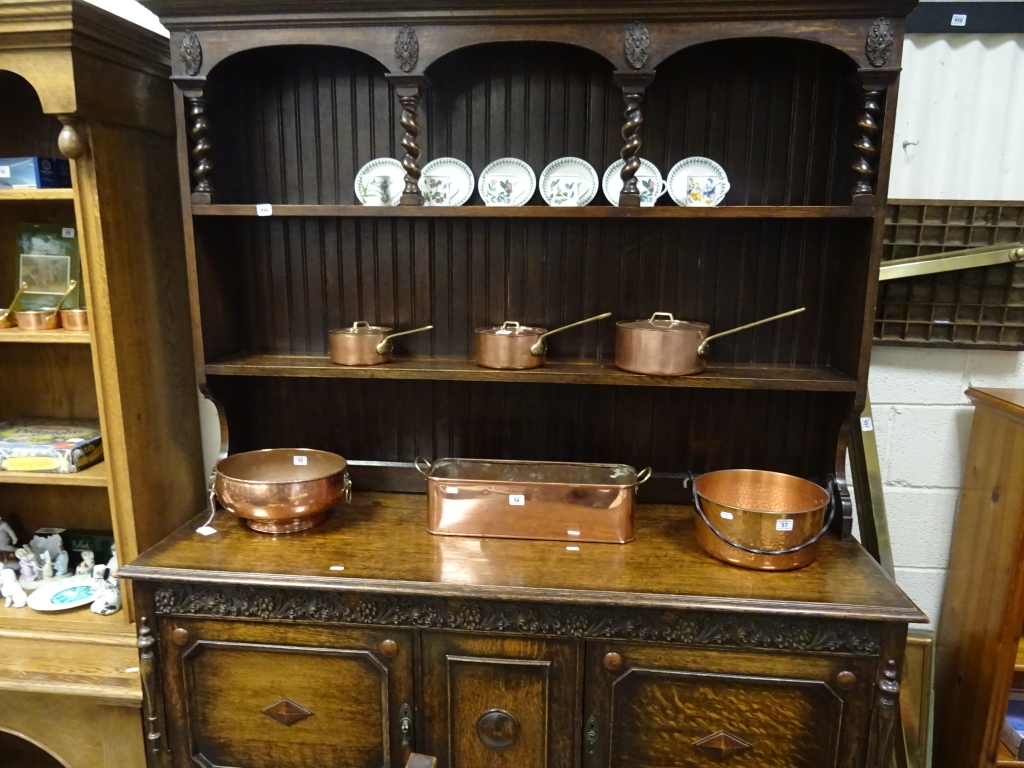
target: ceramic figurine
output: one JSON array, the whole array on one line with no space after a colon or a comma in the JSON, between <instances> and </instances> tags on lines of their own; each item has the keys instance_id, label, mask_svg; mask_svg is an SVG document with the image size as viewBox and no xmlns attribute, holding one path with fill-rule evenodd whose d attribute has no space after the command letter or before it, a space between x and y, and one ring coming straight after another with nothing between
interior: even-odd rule
<instances>
[{"instance_id":1,"label":"ceramic figurine","mask_svg":"<svg viewBox=\"0 0 1024 768\"><path fill-rule=\"evenodd\" d=\"M25 591L19 583L18 576L15 571L9 568L5 568L0 571L0 594L4 599L4 607L8 608L12 607L17 608L25 607L27 603L27 595Z\"/></svg>"},{"instance_id":2,"label":"ceramic figurine","mask_svg":"<svg viewBox=\"0 0 1024 768\"><path fill-rule=\"evenodd\" d=\"M57 578L68 575L69 565L69 553L61 547L54 560L54 573Z\"/></svg>"},{"instance_id":3,"label":"ceramic figurine","mask_svg":"<svg viewBox=\"0 0 1024 768\"><path fill-rule=\"evenodd\" d=\"M116 545L112 544L111 547L111 556L108 561L107 566L110 571L110 578L118 578L119 568L116 550Z\"/></svg>"},{"instance_id":4,"label":"ceramic figurine","mask_svg":"<svg viewBox=\"0 0 1024 768\"><path fill-rule=\"evenodd\" d=\"M54 567L52 558L48 550L44 550L41 557L42 563L42 575L44 580L52 580L54 577Z\"/></svg>"},{"instance_id":5,"label":"ceramic figurine","mask_svg":"<svg viewBox=\"0 0 1024 768\"><path fill-rule=\"evenodd\" d=\"M8 553L14 554L16 548L15 546L18 542L18 538L9 524L5 522L0 517L0 553L3 553L0 558L5 558Z\"/></svg>"},{"instance_id":6,"label":"ceramic figurine","mask_svg":"<svg viewBox=\"0 0 1024 768\"><path fill-rule=\"evenodd\" d=\"M42 571L37 556L29 549L25 547L20 547L15 552L15 556L18 558L20 566L20 580L23 586L42 580Z\"/></svg>"},{"instance_id":7,"label":"ceramic figurine","mask_svg":"<svg viewBox=\"0 0 1024 768\"><path fill-rule=\"evenodd\" d=\"M106 566L99 565L94 567L93 575L94 579L94 592L96 596L91 606L91 612L101 615L110 615L121 609L121 595L118 581L112 577L110 569Z\"/></svg>"},{"instance_id":8,"label":"ceramic figurine","mask_svg":"<svg viewBox=\"0 0 1024 768\"><path fill-rule=\"evenodd\" d=\"M82 562L80 562L76 568L75 575L91 575L95 566L95 555L93 551L89 549L83 549L81 552Z\"/></svg>"}]
</instances>

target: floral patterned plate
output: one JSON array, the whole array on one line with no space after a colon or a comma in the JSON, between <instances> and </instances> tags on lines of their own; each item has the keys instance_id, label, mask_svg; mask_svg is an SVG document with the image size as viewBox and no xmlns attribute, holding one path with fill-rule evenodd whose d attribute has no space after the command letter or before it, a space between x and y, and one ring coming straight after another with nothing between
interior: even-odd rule
<instances>
[{"instance_id":1,"label":"floral patterned plate","mask_svg":"<svg viewBox=\"0 0 1024 768\"><path fill-rule=\"evenodd\" d=\"M77 575L47 582L30 594L28 598L28 606L37 611L56 611L74 608L91 603L95 600L94 578L90 575Z\"/></svg>"},{"instance_id":2,"label":"floral patterned plate","mask_svg":"<svg viewBox=\"0 0 1024 768\"><path fill-rule=\"evenodd\" d=\"M400 162L392 158L376 158L362 167L355 178L355 191L357 199L361 204L371 206L394 206L399 204L405 183L405 172Z\"/></svg>"},{"instance_id":3,"label":"floral patterned plate","mask_svg":"<svg viewBox=\"0 0 1024 768\"><path fill-rule=\"evenodd\" d=\"M588 205L596 196L599 186L599 179L596 170L583 159L572 157L563 157L548 164L542 172L539 183L541 196L548 205L559 207L580 207Z\"/></svg>"},{"instance_id":4,"label":"floral patterned plate","mask_svg":"<svg viewBox=\"0 0 1024 768\"><path fill-rule=\"evenodd\" d=\"M523 206L531 199L536 189L537 183L535 174L531 167L523 161L515 158L502 158L487 165L481 173L478 187L481 197L487 206Z\"/></svg>"},{"instance_id":5,"label":"floral patterned plate","mask_svg":"<svg viewBox=\"0 0 1024 768\"><path fill-rule=\"evenodd\" d=\"M636 176L638 187L641 197L641 206L646 207L653 206L666 190L666 183L657 167L649 160L641 159L641 167ZM602 188L605 196L613 205L618 206L618 200L623 184L620 174L624 164L623 160L619 160L608 167L603 177Z\"/></svg>"},{"instance_id":6,"label":"floral patterned plate","mask_svg":"<svg viewBox=\"0 0 1024 768\"><path fill-rule=\"evenodd\" d=\"M444 157L430 161L422 168L419 186L427 206L462 206L469 200L474 190L475 181L473 173L467 164L454 158Z\"/></svg>"},{"instance_id":7,"label":"floral patterned plate","mask_svg":"<svg viewBox=\"0 0 1024 768\"><path fill-rule=\"evenodd\" d=\"M672 168L668 176L668 193L676 205L685 206L709 207L719 205L731 188L725 171L719 164L707 158L699 157L691 157L681 161Z\"/></svg>"}]
</instances>

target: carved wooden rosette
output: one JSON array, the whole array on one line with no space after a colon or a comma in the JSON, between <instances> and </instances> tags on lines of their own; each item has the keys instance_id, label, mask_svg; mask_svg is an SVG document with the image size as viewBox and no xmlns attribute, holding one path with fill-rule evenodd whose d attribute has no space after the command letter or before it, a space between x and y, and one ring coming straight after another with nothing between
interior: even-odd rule
<instances>
[{"instance_id":1,"label":"carved wooden rosette","mask_svg":"<svg viewBox=\"0 0 1024 768\"><path fill-rule=\"evenodd\" d=\"M192 175L194 183L191 199L194 204L208 204L212 203L213 189L211 180L212 164L210 157L209 125L206 115L207 100L199 92L194 94L186 94L188 131L190 142L190 153L192 160Z\"/></svg>"},{"instance_id":2,"label":"carved wooden rosette","mask_svg":"<svg viewBox=\"0 0 1024 768\"><path fill-rule=\"evenodd\" d=\"M868 758L866 765L870 768L887 768L894 743L895 729L899 712L899 696L900 688L895 660L889 660L882 678L877 685L878 691L869 744Z\"/></svg>"},{"instance_id":3,"label":"carved wooden rosette","mask_svg":"<svg viewBox=\"0 0 1024 768\"><path fill-rule=\"evenodd\" d=\"M894 32L891 22L884 18L879 18L873 24L866 38L865 50L866 56L870 64L875 67L883 67L887 65L891 54L894 42L893 38Z\"/></svg>"},{"instance_id":4,"label":"carved wooden rosette","mask_svg":"<svg viewBox=\"0 0 1024 768\"><path fill-rule=\"evenodd\" d=\"M195 77L199 73L202 67L203 59L203 53L201 44L196 34L186 30L182 38L179 48L179 57L187 75Z\"/></svg>"},{"instance_id":5,"label":"carved wooden rosette","mask_svg":"<svg viewBox=\"0 0 1024 768\"><path fill-rule=\"evenodd\" d=\"M421 89L427 86L427 77L420 75L409 75L387 74L387 78L392 84L402 108L400 122L404 131L401 141L405 154L401 161L405 172L405 185L400 200L400 205L423 205L424 201L419 186L421 172L419 161L421 152L418 142L420 127L417 121L419 103L421 98Z\"/></svg>"},{"instance_id":6,"label":"carved wooden rosette","mask_svg":"<svg viewBox=\"0 0 1024 768\"><path fill-rule=\"evenodd\" d=\"M622 89L625 106L624 113L626 120L622 127L623 146L620 154L624 164L620 173L623 183L618 202L619 207L638 207L640 203L640 195L637 187L636 174L641 166L639 152L642 145L642 129L644 120L642 108L643 98L646 89L653 80L655 72L646 72L615 71L614 82Z\"/></svg>"}]
</instances>

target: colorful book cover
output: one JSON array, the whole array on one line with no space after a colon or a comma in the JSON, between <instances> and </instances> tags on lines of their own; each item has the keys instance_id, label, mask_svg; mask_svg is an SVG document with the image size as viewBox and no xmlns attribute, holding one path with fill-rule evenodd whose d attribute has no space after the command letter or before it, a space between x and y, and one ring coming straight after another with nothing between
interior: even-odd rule
<instances>
[{"instance_id":1,"label":"colorful book cover","mask_svg":"<svg viewBox=\"0 0 1024 768\"><path fill-rule=\"evenodd\" d=\"M60 420L19 419L0 423L0 470L57 473L73 473L102 460L102 443L98 420Z\"/></svg>"}]
</instances>

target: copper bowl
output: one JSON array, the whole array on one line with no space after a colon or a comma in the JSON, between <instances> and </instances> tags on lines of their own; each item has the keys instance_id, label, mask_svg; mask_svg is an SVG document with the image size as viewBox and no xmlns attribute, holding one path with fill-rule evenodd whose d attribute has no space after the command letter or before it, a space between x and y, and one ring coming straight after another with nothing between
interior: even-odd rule
<instances>
[{"instance_id":1,"label":"copper bowl","mask_svg":"<svg viewBox=\"0 0 1024 768\"><path fill-rule=\"evenodd\" d=\"M725 470L704 474L693 480L697 543L711 556L731 564L752 569L775 571L803 568L818 557L818 541L830 525L834 509L829 492L812 482L785 474L755 470Z\"/></svg>"},{"instance_id":2,"label":"copper bowl","mask_svg":"<svg viewBox=\"0 0 1024 768\"><path fill-rule=\"evenodd\" d=\"M89 330L88 310L84 309L60 309L61 324L65 330L76 331L85 331Z\"/></svg>"},{"instance_id":3,"label":"copper bowl","mask_svg":"<svg viewBox=\"0 0 1024 768\"><path fill-rule=\"evenodd\" d=\"M17 317L16 320L18 327L24 330L34 331L45 330L55 330L61 328L61 315L59 311L55 309L49 309L45 310L20 310L16 312Z\"/></svg>"},{"instance_id":4,"label":"copper bowl","mask_svg":"<svg viewBox=\"0 0 1024 768\"><path fill-rule=\"evenodd\" d=\"M269 449L232 455L220 461L215 468L215 492L222 505L239 517L253 530L269 533L289 533L308 529L322 522L328 510L344 495L346 503L351 500L351 485L345 459L333 453L306 449Z\"/></svg>"}]
</instances>

